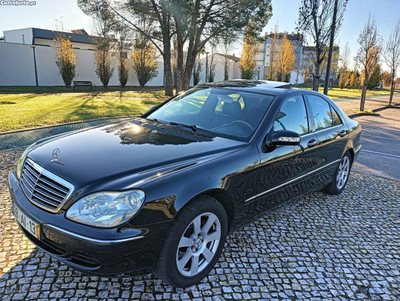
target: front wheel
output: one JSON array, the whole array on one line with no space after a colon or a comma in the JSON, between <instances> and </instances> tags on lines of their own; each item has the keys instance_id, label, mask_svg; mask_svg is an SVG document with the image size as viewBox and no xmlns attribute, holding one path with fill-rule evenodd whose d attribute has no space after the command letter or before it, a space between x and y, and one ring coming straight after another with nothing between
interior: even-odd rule
<instances>
[{"instance_id":1,"label":"front wheel","mask_svg":"<svg viewBox=\"0 0 400 301\"><path fill-rule=\"evenodd\" d=\"M351 156L349 152L346 152L344 156L342 158L332 181L325 189L326 192L333 195L337 195L341 193L344 189L346 185L349 178L350 172L352 165L352 160Z\"/></svg>"},{"instance_id":2,"label":"front wheel","mask_svg":"<svg viewBox=\"0 0 400 301\"><path fill-rule=\"evenodd\" d=\"M214 266L218 259L222 251L226 238L228 225L226 212L222 205L212 197L206 196L202 196L195 199L180 212L173 224L162 246L157 264L157 270L158 274L163 281L175 287L186 287L197 283L206 276Z\"/></svg>"}]
</instances>

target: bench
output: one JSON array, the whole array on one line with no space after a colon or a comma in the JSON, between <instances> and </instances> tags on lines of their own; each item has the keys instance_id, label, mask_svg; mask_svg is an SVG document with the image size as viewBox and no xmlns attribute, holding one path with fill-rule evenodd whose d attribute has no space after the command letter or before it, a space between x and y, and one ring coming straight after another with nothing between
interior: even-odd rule
<instances>
[{"instance_id":1,"label":"bench","mask_svg":"<svg viewBox=\"0 0 400 301\"><path fill-rule=\"evenodd\" d=\"M92 91L93 85L91 81L73 81L73 88L75 91L75 87L90 87Z\"/></svg>"}]
</instances>

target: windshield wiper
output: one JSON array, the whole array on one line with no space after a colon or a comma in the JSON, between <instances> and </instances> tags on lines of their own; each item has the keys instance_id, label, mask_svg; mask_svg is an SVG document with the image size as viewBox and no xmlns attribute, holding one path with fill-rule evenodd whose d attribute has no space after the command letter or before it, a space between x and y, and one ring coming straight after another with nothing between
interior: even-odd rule
<instances>
[{"instance_id":1,"label":"windshield wiper","mask_svg":"<svg viewBox=\"0 0 400 301\"><path fill-rule=\"evenodd\" d=\"M169 124L172 125L176 126L180 126L191 129L191 130L195 132L197 131L201 131L209 135L209 136L213 136L213 137L217 135L217 134L211 131L201 128L200 128L193 124L188 124L180 123L172 121L170 121Z\"/></svg>"},{"instance_id":2,"label":"windshield wiper","mask_svg":"<svg viewBox=\"0 0 400 301\"><path fill-rule=\"evenodd\" d=\"M168 123L155 118L146 118L146 120L153 121L157 123L161 123L165 124Z\"/></svg>"},{"instance_id":3,"label":"windshield wiper","mask_svg":"<svg viewBox=\"0 0 400 301\"><path fill-rule=\"evenodd\" d=\"M172 121L168 122L171 124L169 125L177 125L192 129L194 131L196 131L198 129L196 125L192 124L193 125L183 124L185 123L180 123Z\"/></svg>"}]
</instances>

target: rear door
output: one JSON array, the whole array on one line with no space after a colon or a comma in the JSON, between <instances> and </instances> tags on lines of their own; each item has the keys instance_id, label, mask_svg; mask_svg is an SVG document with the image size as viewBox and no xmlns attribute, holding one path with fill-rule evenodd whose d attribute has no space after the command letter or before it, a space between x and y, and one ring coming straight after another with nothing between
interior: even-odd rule
<instances>
[{"instance_id":1,"label":"rear door","mask_svg":"<svg viewBox=\"0 0 400 301\"><path fill-rule=\"evenodd\" d=\"M318 154L321 159L320 174L320 184L325 184L331 181L333 175L345 150L347 141L348 129L339 116L339 115L329 103L329 102L320 96L312 94L306 94L312 125L312 126L318 142Z\"/></svg>"}]
</instances>

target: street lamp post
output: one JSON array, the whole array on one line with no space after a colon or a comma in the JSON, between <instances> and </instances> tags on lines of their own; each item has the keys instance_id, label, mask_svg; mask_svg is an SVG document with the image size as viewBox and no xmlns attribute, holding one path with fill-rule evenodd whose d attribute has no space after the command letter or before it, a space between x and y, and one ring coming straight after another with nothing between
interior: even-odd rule
<instances>
[{"instance_id":1,"label":"street lamp post","mask_svg":"<svg viewBox=\"0 0 400 301\"><path fill-rule=\"evenodd\" d=\"M205 52L206 54L206 72L205 83L209 82L208 81L208 56L209 52Z\"/></svg>"},{"instance_id":2,"label":"street lamp post","mask_svg":"<svg viewBox=\"0 0 400 301\"><path fill-rule=\"evenodd\" d=\"M36 91L40 90L39 89L38 78L37 68L36 55L36 46L32 46L31 48L33 49L34 67L35 75L36 87Z\"/></svg>"}]
</instances>

